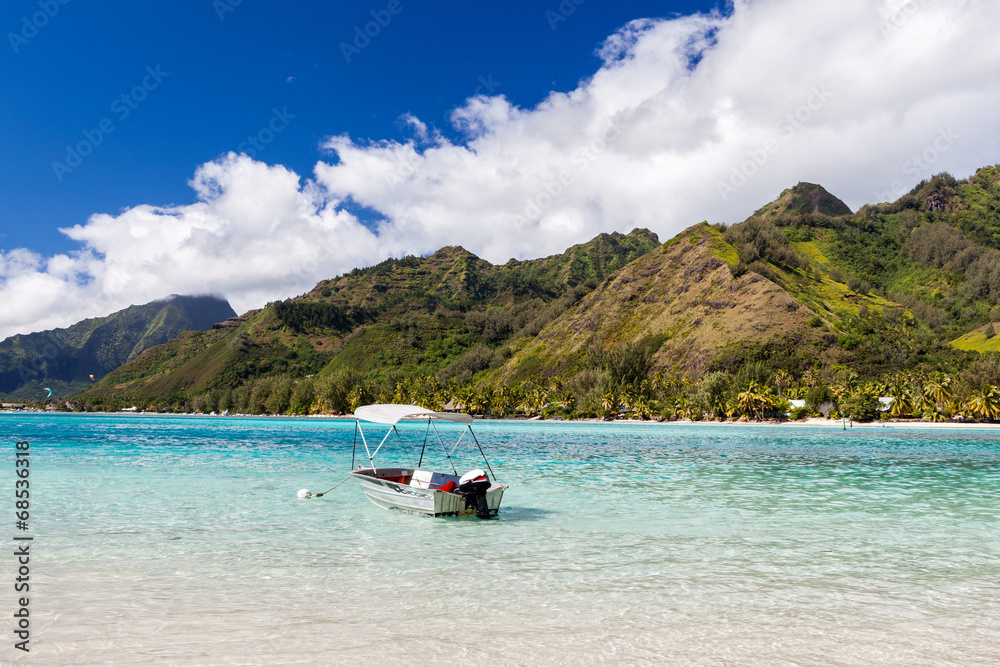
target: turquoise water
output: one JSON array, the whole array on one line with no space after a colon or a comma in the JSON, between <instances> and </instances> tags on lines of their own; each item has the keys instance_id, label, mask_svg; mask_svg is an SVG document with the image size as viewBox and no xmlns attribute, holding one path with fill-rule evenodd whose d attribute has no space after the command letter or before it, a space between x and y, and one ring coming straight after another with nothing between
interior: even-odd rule
<instances>
[{"instance_id":1,"label":"turquoise water","mask_svg":"<svg viewBox=\"0 0 1000 667\"><path fill-rule=\"evenodd\" d=\"M9 642L0 648L0 660L45 665L335 665L360 660L399 664L1000 665L1000 433L767 427L482 422L476 429L500 481L510 485L497 521L425 518L382 510L369 503L352 480L320 499L298 500L297 490L324 491L344 478L350 467L354 422L338 420L4 414L0 424L7 446L4 489L13 487L13 441L32 442L32 653L20 657ZM412 466L424 430L407 425L414 447L394 459ZM480 465L470 449L460 449L459 472ZM13 608L15 595L6 583L4 606ZM14 579L10 557L3 559L4 578ZM4 614L0 632L10 638L10 614Z\"/></svg>"}]
</instances>

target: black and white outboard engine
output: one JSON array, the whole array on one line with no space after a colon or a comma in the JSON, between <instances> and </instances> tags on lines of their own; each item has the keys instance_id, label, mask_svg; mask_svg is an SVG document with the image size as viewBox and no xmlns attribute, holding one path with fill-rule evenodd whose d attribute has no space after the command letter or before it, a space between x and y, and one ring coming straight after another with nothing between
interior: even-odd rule
<instances>
[{"instance_id":1,"label":"black and white outboard engine","mask_svg":"<svg viewBox=\"0 0 1000 667\"><path fill-rule=\"evenodd\" d=\"M486 494L492 483L483 469L474 469L461 476L458 489L465 498L466 508L476 507L477 518L487 519L491 517L487 502Z\"/></svg>"}]
</instances>

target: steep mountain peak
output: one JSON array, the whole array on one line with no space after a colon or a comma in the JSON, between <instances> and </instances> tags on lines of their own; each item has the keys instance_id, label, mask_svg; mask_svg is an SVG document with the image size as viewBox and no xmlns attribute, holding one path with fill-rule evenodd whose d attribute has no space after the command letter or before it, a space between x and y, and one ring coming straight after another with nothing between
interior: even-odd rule
<instances>
[{"instance_id":1,"label":"steep mountain peak","mask_svg":"<svg viewBox=\"0 0 1000 667\"><path fill-rule=\"evenodd\" d=\"M657 235L649 229L637 227L626 233L615 231L608 233L601 233L587 244L581 244L586 245L609 240L620 241L625 239L642 240L659 244L659 239Z\"/></svg>"},{"instance_id":2,"label":"steep mountain peak","mask_svg":"<svg viewBox=\"0 0 1000 667\"><path fill-rule=\"evenodd\" d=\"M766 218L790 215L825 215L830 216L849 215L853 212L843 201L831 194L820 185L804 182L800 182L793 187L785 190L772 202L757 210L752 217L759 217Z\"/></svg>"},{"instance_id":3,"label":"steep mountain peak","mask_svg":"<svg viewBox=\"0 0 1000 667\"><path fill-rule=\"evenodd\" d=\"M474 254L459 245L452 246L450 245L441 248L432 254L428 256L428 259L435 260L450 260L452 261L460 259L480 259Z\"/></svg>"}]
</instances>

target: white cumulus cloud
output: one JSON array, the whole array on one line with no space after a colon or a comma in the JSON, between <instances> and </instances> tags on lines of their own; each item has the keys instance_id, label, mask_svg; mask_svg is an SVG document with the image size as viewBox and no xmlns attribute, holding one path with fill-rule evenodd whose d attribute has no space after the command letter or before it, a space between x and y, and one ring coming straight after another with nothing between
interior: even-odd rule
<instances>
[{"instance_id":1,"label":"white cumulus cloud","mask_svg":"<svg viewBox=\"0 0 1000 667\"><path fill-rule=\"evenodd\" d=\"M99 214L63 232L81 244L77 252L45 258L24 249L0 252L0 336L59 326L174 293L221 293L240 311L308 290L319 280L395 255L429 253L444 245L461 245L493 262L552 254L606 231L648 227L665 239L699 220L738 222L798 180L821 183L852 206L898 198L920 180L946 170L960 177L997 160L1000 123L1000 42L993 34L1000 21L1000 4L984 0L841 0L736 0L730 14L709 13L664 20L638 19L616 32L597 50L603 65L573 90L552 93L529 109L514 106L502 95L472 97L450 117L462 140L449 140L433 124L404 113L400 119L413 129L413 140L365 142L334 134L323 144L337 159L318 163L311 178L233 154L198 167L191 182L198 202L179 207L136 206L118 215ZM356 204L375 211L383 222L365 227L348 211Z\"/></svg>"}]
</instances>

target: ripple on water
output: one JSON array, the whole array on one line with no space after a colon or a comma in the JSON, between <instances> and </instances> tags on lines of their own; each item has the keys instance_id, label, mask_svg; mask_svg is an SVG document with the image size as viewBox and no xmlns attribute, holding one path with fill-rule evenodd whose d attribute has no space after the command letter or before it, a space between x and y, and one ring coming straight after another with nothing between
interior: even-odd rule
<instances>
[{"instance_id":1,"label":"ripple on water","mask_svg":"<svg viewBox=\"0 0 1000 667\"><path fill-rule=\"evenodd\" d=\"M353 422L322 420L4 415L6 430L32 442L35 525L45 556L37 568L32 611L39 660L49 665L102 664L242 665L327 664L372 658L373 648L403 664L487 661L497 664L983 664L1000 664L1000 523L995 512L1000 482L1000 448L993 433L888 431L561 424L483 423L477 430L502 481L511 485L498 521L434 520L383 511L367 503L356 486L347 483L322 499L299 501L298 488L325 489L343 479L351 462ZM392 452L387 460L412 465L415 450ZM422 430L404 425L404 433L420 438Z\"/></svg>"}]
</instances>

